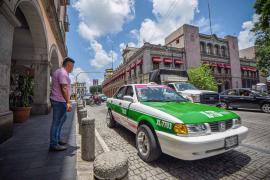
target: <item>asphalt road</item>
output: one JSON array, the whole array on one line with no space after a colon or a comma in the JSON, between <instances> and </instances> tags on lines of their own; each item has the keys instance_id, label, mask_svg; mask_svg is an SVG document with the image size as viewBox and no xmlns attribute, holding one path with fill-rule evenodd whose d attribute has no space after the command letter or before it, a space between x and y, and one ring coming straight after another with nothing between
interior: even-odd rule
<instances>
[{"instance_id":1,"label":"asphalt road","mask_svg":"<svg viewBox=\"0 0 270 180\"><path fill-rule=\"evenodd\" d=\"M265 114L260 112L248 111L234 111L241 116L243 125L249 128L249 134L247 139L238 147L236 149L220 155L200 160L192 161L185 161L174 158L164 154L155 162L151 163L146 163L139 158L135 145L135 135L131 132L120 126L114 129L107 128L105 123L106 111L105 105L104 104L100 106L87 107L88 111L88 115L96 119L96 128L110 149L111 150L118 150L127 153L129 156L129 178L132 179L251 179L270 179L270 114Z\"/></svg>"}]
</instances>

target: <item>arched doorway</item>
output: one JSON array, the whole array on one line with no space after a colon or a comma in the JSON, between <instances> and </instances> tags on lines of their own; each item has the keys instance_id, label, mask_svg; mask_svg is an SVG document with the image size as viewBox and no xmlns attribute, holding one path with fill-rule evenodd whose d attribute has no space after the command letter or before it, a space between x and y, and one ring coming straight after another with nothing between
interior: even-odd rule
<instances>
[{"instance_id":1,"label":"arched doorway","mask_svg":"<svg viewBox=\"0 0 270 180\"><path fill-rule=\"evenodd\" d=\"M31 74L34 78L34 94L32 108L32 114L47 114L50 108L49 97L49 83L50 71L48 59L48 51L46 31L42 15L37 1L32 1L20 1L17 6L15 12L16 17L21 22L21 26L14 28L12 53L11 60L11 76L18 74L25 73L26 70L31 72Z\"/></svg>"},{"instance_id":2,"label":"arched doorway","mask_svg":"<svg viewBox=\"0 0 270 180\"><path fill-rule=\"evenodd\" d=\"M57 45L52 45L50 51L50 59L49 57L50 61L50 67L51 67L50 72L51 76L54 72L54 71L60 67L60 64L58 56L58 50L56 46Z\"/></svg>"}]
</instances>

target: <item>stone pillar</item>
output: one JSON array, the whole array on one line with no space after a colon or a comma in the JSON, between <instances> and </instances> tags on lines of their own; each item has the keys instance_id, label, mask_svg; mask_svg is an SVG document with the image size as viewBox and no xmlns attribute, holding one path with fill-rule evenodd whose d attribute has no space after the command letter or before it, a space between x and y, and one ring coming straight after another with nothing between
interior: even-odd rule
<instances>
[{"instance_id":1,"label":"stone pillar","mask_svg":"<svg viewBox=\"0 0 270 180\"><path fill-rule=\"evenodd\" d=\"M81 123L82 119L87 117L87 111L84 107L84 109L79 110L78 118L79 130L79 134L81 134L81 128L82 130L81 126L82 127Z\"/></svg>"},{"instance_id":2,"label":"stone pillar","mask_svg":"<svg viewBox=\"0 0 270 180\"><path fill-rule=\"evenodd\" d=\"M95 119L83 118L81 121L81 158L86 161L93 161L95 158Z\"/></svg>"},{"instance_id":3,"label":"stone pillar","mask_svg":"<svg viewBox=\"0 0 270 180\"><path fill-rule=\"evenodd\" d=\"M49 98L50 94L50 70L49 63L48 63L45 61L35 64L35 80L34 91L34 102L32 106L32 110L31 113L34 114L38 115L47 114L51 111L50 110L51 107Z\"/></svg>"},{"instance_id":4,"label":"stone pillar","mask_svg":"<svg viewBox=\"0 0 270 180\"><path fill-rule=\"evenodd\" d=\"M9 102L10 80L10 71L12 51L13 42L13 38L14 28L16 25L14 17L12 21L12 17L7 13L10 11L9 8L7 8L5 3L0 4L0 58L0 102L1 100L0 107L0 143L1 143L12 136L13 118L13 114L9 109ZM9 20L6 16L10 16Z\"/></svg>"},{"instance_id":5,"label":"stone pillar","mask_svg":"<svg viewBox=\"0 0 270 180\"><path fill-rule=\"evenodd\" d=\"M232 88L241 88L242 86L241 77L240 62L239 57L239 53L238 42L237 37L231 36L226 36L225 39L227 40L228 44L228 46L227 53L230 59L231 68L232 84Z\"/></svg>"}]
</instances>

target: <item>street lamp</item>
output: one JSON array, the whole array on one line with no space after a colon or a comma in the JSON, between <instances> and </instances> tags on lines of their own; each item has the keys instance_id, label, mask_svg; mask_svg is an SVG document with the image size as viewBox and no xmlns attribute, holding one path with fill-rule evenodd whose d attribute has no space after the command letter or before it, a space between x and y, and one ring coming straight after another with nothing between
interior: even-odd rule
<instances>
[{"instance_id":1,"label":"street lamp","mask_svg":"<svg viewBox=\"0 0 270 180\"><path fill-rule=\"evenodd\" d=\"M75 77L75 100L77 100L77 79L80 74L88 74L97 73L101 73L103 72L98 72L92 71L94 72L89 71L91 72L79 72Z\"/></svg>"}]
</instances>

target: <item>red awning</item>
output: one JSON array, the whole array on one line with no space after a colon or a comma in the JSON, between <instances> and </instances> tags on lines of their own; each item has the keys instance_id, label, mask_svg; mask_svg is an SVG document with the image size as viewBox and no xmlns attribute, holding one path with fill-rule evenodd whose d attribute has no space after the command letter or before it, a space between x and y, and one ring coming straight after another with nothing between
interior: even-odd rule
<instances>
[{"instance_id":1,"label":"red awning","mask_svg":"<svg viewBox=\"0 0 270 180\"><path fill-rule=\"evenodd\" d=\"M129 72L130 71L130 67L129 65L126 69L126 72Z\"/></svg>"},{"instance_id":2,"label":"red awning","mask_svg":"<svg viewBox=\"0 0 270 180\"><path fill-rule=\"evenodd\" d=\"M184 64L184 62L180 59L174 59L174 63L177 64Z\"/></svg>"},{"instance_id":3,"label":"red awning","mask_svg":"<svg viewBox=\"0 0 270 180\"><path fill-rule=\"evenodd\" d=\"M209 64L209 62L205 61L203 61L203 64Z\"/></svg>"},{"instance_id":4,"label":"red awning","mask_svg":"<svg viewBox=\"0 0 270 180\"><path fill-rule=\"evenodd\" d=\"M217 64L218 67L223 68L225 67L224 64Z\"/></svg>"},{"instance_id":5,"label":"red awning","mask_svg":"<svg viewBox=\"0 0 270 180\"><path fill-rule=\"evenodd\" d=\"M231 65L229 64L225 64L225 68L230 69L231 67Z\"/></svg>"},{"instance_id":6,"label":"red awning","mask_svg":"<svg viewBox=\"0 0 270 180\"><path fill-rule=\"evenodd\" d=\"M134 63L132 64L131 64L130 68L133 69L135 68L136 64Z\"/></svg>"},{"instance_id":7,"label":"red awning","mask_svg":"<svg viewBox=\"0 0 270 180\"><path fill-rule=\"evenodd\" d=\"M136 65L139 65L143 64L143 59L139 59L138 61L137 59Z\"/></svg>"},{"instance_id":8,"label":"red awning","mask_svg":"<svg viewBox=\"0 0 270 180\"><path fill-rule=\"evenodd\" d=\"M158 56L153 56L152 59L153 62L158 63L162 61L160 57Z\"/></svg>"},{"instance_id":9,"label":"red awning","mask_svg":"<svg viewBox=\"0 0 270 180\"><path fill-rule=\"evenodd\" d=\"M243 66L242 65L241 70L248 70L248 68Z\"/></svg>"},{"instance_id":10,"label":"red awning","mask_svg":"<svg viewBox=\"0 0 270 180\"><path fill-rule=\"evenodd\" d=\"M172 58L163 58L163 62L166 63L172 63Z\"/></svg>"},{"instance_id":11,"label":"red awning","mask_svg":"<svg viewBox=\"0 0 270 180\"><path fill-rule=\"evenodd\" d=\"M217 64L213 64L215 63L211 64L210 65L210 66L215 67L217 67Z\"/></svg>"},{"instance_id":12,"label":"red awning","mask_svg":"<svg viewBox=\"0 0 270 180\"><path fill-rule=\"evenodd\" d=\"M248 67L248 70L251 71L256 72L257 71L256 67Z\"/></svg>"}]
</instances>

